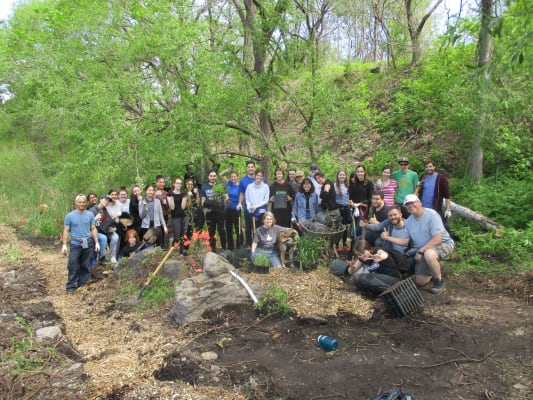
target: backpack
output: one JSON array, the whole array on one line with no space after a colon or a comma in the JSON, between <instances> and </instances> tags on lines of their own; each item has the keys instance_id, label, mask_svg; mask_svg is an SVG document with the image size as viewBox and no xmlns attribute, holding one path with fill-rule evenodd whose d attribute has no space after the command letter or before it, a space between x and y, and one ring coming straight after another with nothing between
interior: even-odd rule
<instances>
[{"instance_id":1,"label":"backpack","mask_svg":"<svg viewBox=\"0 0 533 400\"><path fill-rule=\"evenodd\" d=\"M402 390L398 388L394 388L390 390L390 391L379 394L368 399L369 400L415 400L415 398L408 392Z\"/></svg>"}]
</instances>

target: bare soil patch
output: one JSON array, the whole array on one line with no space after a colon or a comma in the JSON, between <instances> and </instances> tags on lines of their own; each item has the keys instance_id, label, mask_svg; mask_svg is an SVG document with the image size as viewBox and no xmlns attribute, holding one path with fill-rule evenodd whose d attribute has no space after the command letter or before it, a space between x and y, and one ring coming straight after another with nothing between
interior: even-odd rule
<instances>
[{"instance_id":1,"label":"bare soil patch","mask_svg":"<svg viewBox=\"0 0 533 400\"><path fill-rule=\"evenodd\" d=\"M15 320L21 316L32 328L59 323L66 337L56 344L53 357L46 356L51 349L34 344L35 352L46 359L41 373L16 372L2 358L0 399L23 398L178 399L364 399L395 386L401 386L419 399L529 399L533 397L532 314L533 275L529 274L512 279L448 275L446 292L439 296L423 292L425 303L418 311L404 318L390 318L378 301L370 301L345 288L343 282L326 280L321 292L307 294L294 273L285 271L260 277L242 274L247 280L262 279L287 288L296 309L301 313L307 301L325 309L323 314L308 318L259 315L249 306L235 306L209 313L203 320L184 327L173 326L166 317L170 303L156 309L143 310L125 305L119 282L111 276L71 295L65 293L66 261L52 241L26 241L16 237L12 229L0 225L0 326L0 349L4 356L11 347L13 339L27 337L28 331ZM327 354L315 344L319 334L327 334L339 340L339 351ZM22 251L23 257L15 261L6 254L7 245ZM204 360L200 355L206 352L216 352L217 360ZM356 305L351 310L345 306L350 297Z\"/></svg>"}]
</instances>

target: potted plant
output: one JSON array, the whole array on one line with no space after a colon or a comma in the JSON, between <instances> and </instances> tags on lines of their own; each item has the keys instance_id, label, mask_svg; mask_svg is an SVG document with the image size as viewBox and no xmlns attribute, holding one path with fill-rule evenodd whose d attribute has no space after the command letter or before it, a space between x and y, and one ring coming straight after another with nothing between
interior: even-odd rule
<instances>
[{"instance_id":1,"label":"potted plant","mask_svg":"<svg viewBox=\"0 0 533 400\"><path fill-rule=\"evenodd\" d=\"M260 254L256 254L253 260L253 264L255 268L255 272L263 274L267 274L269 273L270 265L270 261L267 255L259 253Z\"/></svg>"}]
</instances>

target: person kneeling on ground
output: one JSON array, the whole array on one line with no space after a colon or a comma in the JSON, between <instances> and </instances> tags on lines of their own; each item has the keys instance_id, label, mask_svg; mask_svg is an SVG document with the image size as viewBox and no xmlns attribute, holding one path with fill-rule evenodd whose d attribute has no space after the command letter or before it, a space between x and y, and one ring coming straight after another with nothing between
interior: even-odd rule
<instances>
[{"instance_id":1,"label":"person kneeling on ground","mask_svg":"<svg viewBox=\"0 0 533 400\"><path fill-rule=\"evenodd\" d=\"M368 241L360 240L355 245L355 257L350 263L347 272L351 275L350 282L354 284L357 289L370 292L376 295L380 294L402 279L400 270L405 268L407 264L407 258L401 253L391 251L389 252L382 249L372 249Z\"/></svg>"},{"instance_id":2,"label":"person kneeling on ground","mask_svg":"<svg viewBox=\"0 0 533 400\"><path fill-rule=\"evenodd\" d=\"M124 241L125 240L126 244L121 250L119 254L118 261L119 261L124 257L128 257L132 254L136 253L141 250L151 247L144 242L140 241L138 233L133 229L131 229L126 232Z\"/></svg>"},{"instance_id":3,"label":"person kneeling on ground","mask_svg":"<svg viewBox=\"0 0 533 400\"><path fill-rule=\"evenodd\" d=\"M291 228L282 227L278 225L275 225L276 221L272 212L268 211L263 214L263 225L258 228L257 229L253 238L251 248L251 258L252 262L257 255L264 254L269 260L271 268L279 268L282 266L277 248L279 233L291 229Z\"/></svg>"}]
</instances>

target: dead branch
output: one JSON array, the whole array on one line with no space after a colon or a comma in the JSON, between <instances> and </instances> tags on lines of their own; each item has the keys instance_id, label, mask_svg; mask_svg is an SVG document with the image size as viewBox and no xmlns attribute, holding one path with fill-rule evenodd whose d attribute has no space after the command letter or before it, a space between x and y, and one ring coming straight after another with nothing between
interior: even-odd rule
<instances>
[{"instance_id":1,"label":"dead branch","mask_svg":"<svg viewBox=\"0 0 533 400\"><path fill-rule=\"evenodd\" d=\"M458 363L479 363L483 362L488 358L495 352L491 351L481 358L480 359L466 358L461 358L453 359L430 365L400 365L397 367L417 368L426 369L438 367L444 365Z\"/></svg>"}]
</instances>

